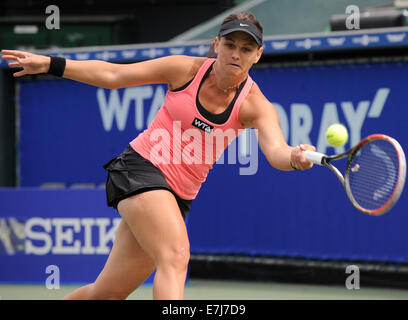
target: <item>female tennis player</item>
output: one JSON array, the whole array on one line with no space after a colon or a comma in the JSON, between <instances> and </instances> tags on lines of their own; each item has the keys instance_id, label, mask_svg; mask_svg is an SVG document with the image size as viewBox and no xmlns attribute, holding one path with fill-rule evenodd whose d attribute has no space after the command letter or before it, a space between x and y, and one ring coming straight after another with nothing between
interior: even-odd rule
<instances>
[{"instance_id":1,"label":"female tennis player","mask_svg":"<svg viewBox=\"0 0 408 320\"><path fill-rule=\"evenodd\" d=\"M168 83L168 90L164 103L147 129L132 141L123 153L104 166L108 173L106 188L108 205L117 209L122 219L117 231L115 241L105 266L94 283L82 287L69 294L65 299L125 299L156 269L153 287L153 299L183 299L185 282L189 258L189 241L184 220L194 199L213 164L226 148L229 142L225 142L220 146L214 143L215 134L233 130L235 137L245 128L256 128L259 145L270 164L277 169L288 171L293 169L304 170L312 167L312 163L307 160L303 151L316 149L311 145L288 146L279 127L277 112L248 74L251 67L259 61L263 50L262 26L251 13L232 14L223 21L219 34L214 40L213 48L218 58L171 56L126 65L97 61L76 61L11 50L3 50L3 59L11 61L8 66L23 68L14 74L16 77L31 74L48 73L92 85L112 89L156 83ZM171 141L180 141L179 148ZM199 151L191 157L191 150Z\"/></svg>"}]
</instances>

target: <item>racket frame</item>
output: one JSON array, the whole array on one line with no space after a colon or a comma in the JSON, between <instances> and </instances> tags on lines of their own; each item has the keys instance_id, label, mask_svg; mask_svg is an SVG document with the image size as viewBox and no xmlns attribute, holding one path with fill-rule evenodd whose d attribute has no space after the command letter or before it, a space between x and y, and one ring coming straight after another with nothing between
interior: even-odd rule
<instances>
[{"instance_id":1,"label":"racket frame","mask_svg":"<svg viewBox=\"0 0 408 320\"><path fill-rule=\"evenodd\" d=\"M328 156L324 154L311 151L305 151L308 160L317 164L328 167L337 177L344 187L346 194L352 204L360 211L370 215L381 215L389 211L398 200L404 187L406 175L406 160L404 152L401 146L395 139L383 134L372 134L361 140L358 144L346 151L338 155ZM395 148L398 155L399 166L397 184L393 191L393 193L386 203L378 209L371 210L361 207L355 199L351 191L350 185L349 174L354 157L361 148L368 143L375 140L385 140L391 143ZM348 159L344 175L334 166L330 162L334 160L338 160L347 157Z\"/></svg>"}]
</instances>

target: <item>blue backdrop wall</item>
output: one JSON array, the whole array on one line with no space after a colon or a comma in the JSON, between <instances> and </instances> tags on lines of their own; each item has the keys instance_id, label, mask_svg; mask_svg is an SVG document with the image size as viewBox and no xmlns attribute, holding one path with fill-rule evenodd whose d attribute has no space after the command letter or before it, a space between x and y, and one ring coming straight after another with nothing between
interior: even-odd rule
<instances>
[{"instance_id":1,"label":"blue backdrop wall","mask_svg":"<svg viewBox=\"0 0 408 320\"><path fill-rule=\"evenodd\" d=\"M378 217L371 217L357 212L349 202L336 178L329 170L317 166L305 172L282 172L271 167L254 141L254 134L249 131L240 137L222 163L215 164L193 205L187 221L192 253L227 253L334 259L400 262L408 263L408 240L406 232L408 204L407 191L403 191L400 201L388 214ZM167 88L163 84L116 90L107 90L65 80L37 80L19 82L19 180L21 187L38 187L47 182L63 182L69 187L78 183L103 184L106 178L102 165L125 149L128 143L147 126L161 105ZM408 63L404 62L346 64L287 67L261 66L252 70L252 76L266 96L274 105L279 115L281 127L289 144L309 143L317 146L318 151L337 154L371 133L385 133L399 140L405 151L408 144L408 132L405 124L408 113L406 107L406 78ZM33 217L50 218L62 217L89 218L115 214L113 210L105 208L104 190L83 191L69 214L46 197L43 204L28 210L35 198L30 192L53 192L57 191L11 190L0 192L0 221L13 232L9 218L18 217L23 223ZM326 143L324 132L332 122L343 122L349 130L350 139L346 146L334 149ZM33 241L28 234L20 245L27 258L33 259L37 254L27 252L27 241ZM9 192L26 204L17 207L25 214L18 213L14 202L6 201L10 196ZM6 251L6 240L0 242L3 258L15 259ZM100 259L96 254L73 253L89 261L93 257ZM81 223L76 235L84 239L86 230ZM85 213L81 208L83 201L93 210ZM55 237L51 237L51 249L57 245ZM64 240L66 245L73 245L73 239ZM231 159L234 152L237 156L235 165ZM92 280L93 274L87 273L87 278ZM91 198L86 192L95 192ZM46 254L62 255L51 251Z\"/></svg>"}]
</instances>

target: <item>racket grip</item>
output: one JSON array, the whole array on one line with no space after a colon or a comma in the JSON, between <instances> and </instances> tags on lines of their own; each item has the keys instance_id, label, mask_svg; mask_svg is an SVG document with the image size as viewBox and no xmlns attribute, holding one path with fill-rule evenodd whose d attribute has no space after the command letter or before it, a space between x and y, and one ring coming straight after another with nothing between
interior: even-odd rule
<instances>
[{"instance_id":1,"label":"racket grip","mask_svg":"<svg viewBox=\"0 0 408 320\"><path fill-rule=\"evenodd\" d=\"M322 153L316 152L310 150L306 150L305 152L304 150L307 160L316 164L322 165L322 161L323 159L326 155Z\"/></svg>"}]
</instances>

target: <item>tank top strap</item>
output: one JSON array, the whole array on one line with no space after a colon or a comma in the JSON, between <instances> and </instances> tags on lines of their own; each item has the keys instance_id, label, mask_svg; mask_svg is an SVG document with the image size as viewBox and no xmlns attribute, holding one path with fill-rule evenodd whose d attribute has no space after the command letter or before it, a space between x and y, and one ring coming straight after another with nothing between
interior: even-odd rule
<instances>
[{"instance_id":1,"label":"tank top strap","mask_svg":"<svg viewBox=\"0 0 408 320\"><path fill-rule=\"evenodd\" d=\"M245 99L249 93L249 92L251 89L254 82L252 78L248 75L248 76L247 80L238 97L234 105L231 117L234 117L239 123L239 115L240 107L242 103Z\"/></svg>"},{"instance_id":2,"label":"tank top strap","mask_svg":"<svg viewBox=\"0 0 408 320\"><path fill-rule=\"evenodd\" d=\"M193 80L194 84L194 88L197 89L200 84L202 79L207 71L210 67L210 66L217 60L213 58L208 58L210 59L205 60L203 64L202 64Z\"/></svg>"}]
</instances>

